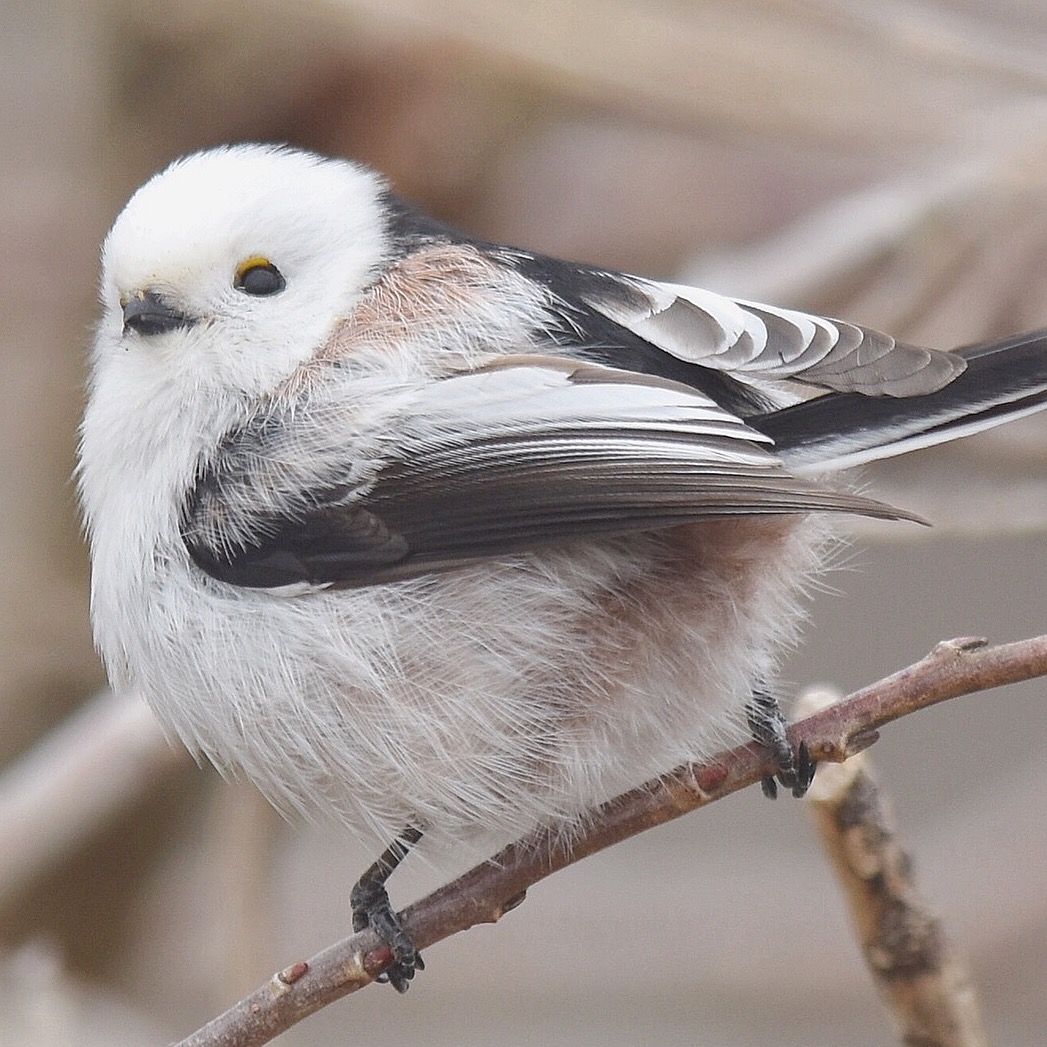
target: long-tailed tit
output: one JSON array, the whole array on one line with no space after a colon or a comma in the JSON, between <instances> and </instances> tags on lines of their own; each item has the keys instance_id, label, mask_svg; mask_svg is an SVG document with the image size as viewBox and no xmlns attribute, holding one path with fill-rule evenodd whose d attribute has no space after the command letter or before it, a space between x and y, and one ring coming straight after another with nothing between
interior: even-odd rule
<instances>
[{"instance_id":1,"label":"long-tailed tit","mask_svg":"<svg viewBox=\"0 0 1047 1047\"><path fill-rule=\"evenodd\" d=\"M93 560L92 607L95 638L116 689L138 689L189 748L248 776L281 808L319 811L395 843L353 892L356 928L372 924L393 946L392 982L403 991L419 961L384 894L384 878L421 834L450 841L495 829L503 838L544 824L570 831L593 806L753 731L773 747L784 783L801 792L809 771L791 754L774 697L775 658L795 637L804 587L819 567L834 514L907 515L824 479L829 472L963 435L1047 406L1047 333L950 353L913 347L855 325L581 265L465 237L403 203L368 169L284 148L248 145L203 152L178 161L136 191L107 238L79 477Z\"/></svg>"}]
</instances>

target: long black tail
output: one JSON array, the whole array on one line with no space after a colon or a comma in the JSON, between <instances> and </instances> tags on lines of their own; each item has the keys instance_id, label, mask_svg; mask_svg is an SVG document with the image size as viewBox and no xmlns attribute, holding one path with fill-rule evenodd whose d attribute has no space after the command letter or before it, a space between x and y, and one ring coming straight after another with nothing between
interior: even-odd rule
<instances>
[{"instance_id":1,"label":"long black tail","mask_svg":"<svg viewBox=\"0 0 1047 1047\"><path fill-rule=\"evenodd\" d=\"M967 368L948 385L934 393L908 398L870 397L854 393L833 393L746 421L772 438L779 454L797 473L828 471L854 466L965 436L1047 407L1047 328L1003 340L955 350L967 360Z\"/></svg>"}]
</instances>

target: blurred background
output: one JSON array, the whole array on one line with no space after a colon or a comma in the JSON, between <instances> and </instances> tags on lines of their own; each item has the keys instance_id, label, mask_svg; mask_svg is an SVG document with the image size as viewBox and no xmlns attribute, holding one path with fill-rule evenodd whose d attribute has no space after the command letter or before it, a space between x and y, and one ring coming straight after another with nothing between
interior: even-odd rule
<instances>
[{"instance_id":1,"label":"blurred background","mask_svg":"<svg viewBox=\"0 0 1047 1047\"><path fill-rule=\"evenodd\" d=\"M553 253L845 317L929 345L966 343L1047 323L1047 8L1038 0L569 0L556 5L494 0L166 0L0 0L0 563L0 965L6 984L0 1043L22 1045L162 1044L186 1034L277 970L349 932L348 889L370 856L330 829L283 824L246 787L224 783L163 743L146 710L108 697L89 636L86 565L71 479L93 307L99 241L130 190L178 153L229 140L279 140L361 159L383 170L400 192L471 232ZM428 951L429 969L406 998L370 989L311 1018L279 1042L304 1046L383 1039L441 1044L886 1044L894 1039L862 966L834 885L799 803L768 804L754 790L583 863L536 888L512 916ZM861 524L844 564L814 598L807 642L786 669L790 682L856 688L918 658L940 638L976 634L1003 642L1046 629L1047 421L1043 416L866 473L873 492L934 520L935 529ZM891 727L873 751L928 897L973 967L993 1044L1039 1044L1047 1019L1047 684L1040 682L952 702ZM437 881L428 869L409 868L393 880L394 901L405 904Z\"/></svg>"}]
</instances>

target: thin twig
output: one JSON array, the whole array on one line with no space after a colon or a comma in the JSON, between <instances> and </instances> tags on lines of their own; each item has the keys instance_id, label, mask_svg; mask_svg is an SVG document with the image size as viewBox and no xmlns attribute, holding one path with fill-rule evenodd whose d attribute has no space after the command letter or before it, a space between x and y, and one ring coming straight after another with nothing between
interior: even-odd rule
<instances>
[{"instance_id":1,"label":"thin twig","mask_svg":"<svg viewBox=\"0 0 1047 1047\"><path fill-rule=\"evenodd\" d=\"M766 750L754 743L725 752L701 766L687 766L603 805L568 851L555 834L540 832L518 842L405 910L402 921L418 947L422 949L479 923L493 923L522 900L529 887L562 868L622 840L708 804L757 781L772 770ZM909 713L963 694L1047 675L1047 637L1043 636L990 648L983 640L967 638L943 642L921 661L793 725L788 734L795 745L804 740L816 759L840 762L876 741L878 728ZM334 944L310 960L293 964L176 1047L257 1047L325 1005L370 983L391 959L390 950L369 930Z\"/></svg>"}]
</instances>

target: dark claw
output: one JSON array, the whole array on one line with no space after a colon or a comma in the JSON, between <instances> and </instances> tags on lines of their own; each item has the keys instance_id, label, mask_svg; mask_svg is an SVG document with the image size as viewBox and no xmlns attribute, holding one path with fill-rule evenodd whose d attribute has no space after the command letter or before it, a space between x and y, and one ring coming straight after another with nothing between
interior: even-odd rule
<instances>
[{"instance_id":1,"label":"dark claw","mask_svg":"<svg viewBox=\"0 0 1047 1047\"><path fill-rule=\"evenodd\" d=\"M812 761L806 743L801 742L795 754L787 736L785 721L776 698L767 692L756 690L753 694L747 711L750 728L756 741L765 745L771 750L777 769L776 776L766 776L761 779L762 794L771 799L776 799L778 794L778 783L790 790L793 796L799 798L805 795L813 780L817 764Z\"/></svg>"},{"instance_id":2,"label":"dark claw","mask_svg":"<svg viewBox=\"0 0 1047 1047\"><path fill-rule=\"evenodd\" d=\"M792 787L793 795L797 798L801 798L806 794L814 780L817 767L816 761L812 760L806 741L801 741L797 750L797 779Z\"/></svg>"},{"instance_id":3,"label":"dark claw","mask_svg":"<svg viewBox=\"0 0 1047 1047\"><path fill-rule=\"evenodd\" d=\"M400 994L406 993L416 972L424 970L425 964L420 954L411 947L411 955L402 959L396 958L390 966L375 979L380 983L388 982Z\"/></svg>"},{"instance_id":4,"label":"dark claw","mask_svg":"<svg viewBox=\"0 0 1047 1047\"><path fill-rule=\"evenodd\" d=\"M405 993L416 972L424 969L424 963L414 944L391 905L385 887L379 884L366 883L362 880L354 888L351 894L351 904L353 912L353 929L358 932L370 926L389 947L393 957L391 964L375 979L379 982L389 982L398 993Z\"/></svg>"}]
</instances>

